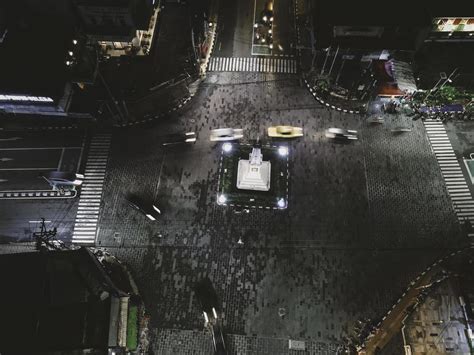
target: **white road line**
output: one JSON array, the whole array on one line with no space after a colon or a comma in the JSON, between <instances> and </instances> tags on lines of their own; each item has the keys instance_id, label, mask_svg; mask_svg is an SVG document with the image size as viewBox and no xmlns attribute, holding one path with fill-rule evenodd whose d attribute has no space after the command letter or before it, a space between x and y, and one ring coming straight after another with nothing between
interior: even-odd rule
<instances>
[{"instance_id":1,"label":"white road line","mask_svg":"<svg viewBox=\"0 0 474 355\"><path fill-rule=\"evenodd\" d=\"M84 181L81 192L78 209L76 216L74 229L73 233L72 242L76 244L83 244L92 245L95 243L95 239L97 232L97 226L99 218L101 201L103 186L110 147L111 135L104 136L94 136L91 142L86 165Z\"/></svg>"},{"instance_id":2,"label":"white road line","mask_svg":"<svg viewBox=\"0 0 474 355\"><path fill-rule=\"evenodd\" d=\"M243 72L257 72L280 73L296 73L296 61L293 59L284 59L269 57L270 58L240 57L212 57L208 71L220 71ZM101 145L96 145L97 153L100 153L101 149L109 146L109 143Z\"/></svg>"},{"instance_id":3,"label":"white road line","mask_svg":"<svg viewBox=\"0 0 474 355\"><path fill-rule=\"evenodd\" d=\"M12 151L31 150L60 150L65 148L66 149L81 149L81 147L19 147L15 148L0 148L0 151Z\"/></svg>"}]
</instances>

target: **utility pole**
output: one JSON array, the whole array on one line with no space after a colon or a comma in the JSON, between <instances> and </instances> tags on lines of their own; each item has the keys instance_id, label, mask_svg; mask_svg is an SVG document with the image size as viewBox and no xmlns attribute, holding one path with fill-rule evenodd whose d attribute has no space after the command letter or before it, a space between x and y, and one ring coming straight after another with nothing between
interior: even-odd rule
<instances>
[{"instance_id":1,"label":"utility pole","mask_svg":"<svg viewBox=\"0 0 474 355\"><path fill-rule=\"evenodd\" d=\"M58 245L54 243L57 232L57 228L55 226L53 229L49 230L46 229L45 220L43 217L41 222L40 231L33 233L33 237L36 241L36 250L42 250L50 248L58 250L61 249Z\"/></svg>"}]
</instances>

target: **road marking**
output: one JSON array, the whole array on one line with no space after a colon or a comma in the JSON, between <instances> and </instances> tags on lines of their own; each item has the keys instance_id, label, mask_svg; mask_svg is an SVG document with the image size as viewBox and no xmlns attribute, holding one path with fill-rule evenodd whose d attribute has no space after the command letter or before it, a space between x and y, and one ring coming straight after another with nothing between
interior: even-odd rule
<instances>
[{"instance_id":1,"label":"road marking","mask_svg":"<svg viewBox=\"0 0 474 355\"><path fill-rule=\"evenodd\" d=\"M424 120L425 129L431 146L439 165L449 195L453 204L454 210L459 220L462 221L466 219L471 220L474 215L474 210L468 207L474 206L474 201L461 168L443 124L437 121L430 121Z\"/></svg>"},{"instance_id":2,"label":"road marking","mask_svg":"<svg viewBox=\"0 0 474 355\"><path fill-rule=\"evenodd\" d=\"M97 233L100 210L101 199L103 191L103 187L111 142L111 134L104 134L94 136L91 141L84 176L84 184L82 185L78 210L76 216L72 240L73 244L90 245L94 245Z\"/></svg>"},{"instance_id":3,"label":"road marking","mask_svg":"<svg viewBox=\"0 0 474 355\"><path fill-rule=\"evenodd\" d=\"M61 171L61 166L63 159L65 151L65 148L62 148L60 157L57 168L58 171Z\"/></svg>"},{"instance_id":4,"label":"road marking","mask_svg":"<svg viewBox=\"0 0 474 355\"><path fill-rule=\"evenodd\" d=\"M211 63L209 71L225 71L248 72L282 73L297 74L296 60L291 59L259 58L251 57L244 58L238 57L211 57L210 62ZM248 63L245 66L244 63Z\"/></svg>"},{"instance_id":5,"label":"road marking","mask_svg":"<svg viewBox=\"0 0 474 355\"><path fill-rule=\"evenodd\" d=\"M56 170L56 165L55 167L51 167L33 168L1 168L0 171L28 171L45 170Z\"/></svg>"},{"instance_id":6,"label":"road marking","mask_svg":"<svg viewBox=\"0 0 474 355\"><path fill-rule=\"evenodd\" d=\"M16 148L0 148L0 151L12 151L31 150L52 150L71 149L81 149L81 147L18 147Z\"/></svg>"}]
</instances>

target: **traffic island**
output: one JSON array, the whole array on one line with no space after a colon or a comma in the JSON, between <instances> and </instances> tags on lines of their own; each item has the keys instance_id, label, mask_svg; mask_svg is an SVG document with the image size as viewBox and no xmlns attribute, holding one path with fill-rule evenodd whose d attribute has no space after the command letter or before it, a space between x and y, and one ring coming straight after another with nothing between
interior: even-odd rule
<instances>
[{"instance_id":1,"label":"traffic island","mask_svg":"<svg viewBox=\"0 0 474 355\"><path fill-rule=\"evenodd\" d=\"M247 144L223 143L219 169L219 177L217 195L217 205L246 208L275 209L286 209L288 205L289 151L287 146L253 145Z\"/></svg>"}]
</instances>

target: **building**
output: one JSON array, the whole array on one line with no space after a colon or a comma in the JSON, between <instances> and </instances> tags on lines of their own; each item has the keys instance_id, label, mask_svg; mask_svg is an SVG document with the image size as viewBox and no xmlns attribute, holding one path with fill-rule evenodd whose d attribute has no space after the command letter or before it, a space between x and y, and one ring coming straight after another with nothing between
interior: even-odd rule
<instances>
[{"instance_id":1,"label":"building","mask_svg":"<svg viewBox=\"0 0 474 355\"><path fill-rule=\"evenodd\" d=\"M474 4L471 2L460 2L453 6L446 6L442 3L434 3L430 5L429 9L431 20L431 28L424 42L474 42Z\"/></svg>"},{"instance_id":2,"label":"building","mask_svg":"<svg viewBox=\"0 0 474 355\"><path fill-rule=\"evenodd\" d=\"M75 7L83 30L90 40L98 42L102 50L103 56L117 56L133 54L136 55L144 55L148 54L153 41L156 23L160 9L158 0L155 5L155 0L74 0Z\"/></svg>"},{"instance_id":3,"label":"building","mask_svg":"<svg viewBox=\"0 0 474 355\"><path fill-rule=\"evenodd\" d=\"M405 0L387 6L375 0L370 0L361 2L333 1L316 0L313 12L313 22L315 26L316 48L327 48L331 46L339 46L344 48L377 50L390 49L396 49L413 50L423 42L424 32L428 30L430 23L429 15L422 3Z\"/></svg>"},{"instance_id":4,"label":"building","mask_svg":"<svg viewBox=\"0 0 474 355\"><path fill-rule=\"evenodd\" d=\"M57 0L39 1L35 0L20 0L1 3L0 12L0 38L0 115L8 117L36 116L59 117L73 116L80 117L92 117L86 112L71 112L71 106L75 91L72 81L73 74L69 65L72 57L75 19L73 15L70 2Z\"/></svg>"},{"instance_id":5,"label":"building","mask_svg":"<svg viewBox=\"0 0 474 355\"><path fill-rule=\"evenodd\" d=\"M76 250L36 252L0 255L0 273L3 284L0 301L0 354L23 354L60 352L64 354L80 353L86 349L91 353L105 353L112 349L118 354L127 348L136 347L138 342L138 325L136 304L133 300L134 294L124 286L123 278L113 278L117 273L106 270L95 255L85 248Z\"/></svg>"},{"instance_id":6,"label":"building","mask_svg":"<svg viewBox=\"0 0 474 355\"><path fill-rule=\"evenodd\" d=\"M474 4L471 2L460 2L447 6L442 3L434 3L430 5L429 10L431 21L430 29L425 36L424 42L420 49L416 52L414 69L418 80L419 88L427 90L432 89L440 79L449 77L451 85L472 90L474 89L474 68L472 62L474 47Z\"/></svg>"}]
</instances>

